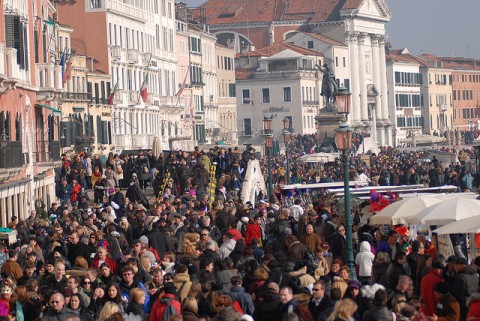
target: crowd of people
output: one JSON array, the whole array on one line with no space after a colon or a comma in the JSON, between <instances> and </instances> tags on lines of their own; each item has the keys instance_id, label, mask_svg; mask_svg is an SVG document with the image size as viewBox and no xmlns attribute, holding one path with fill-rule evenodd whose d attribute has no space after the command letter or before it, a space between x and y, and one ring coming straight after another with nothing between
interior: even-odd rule
<instances>
[{"instance_id":1,"label":"crowd of people","mask_svg":"<svg viewBox=\"0 0 480 321\"><path fill-rule=\"evenodd\" d=\"M19 234L16 244L0 244L0 261L2 281L0 304L0 320L89 321L156 320L215 321L287 321L454 320L473 320L480 318L479 257L470 263L463 255L445 257L436 251L428 238L421 235L411 240L403 227L371 226L359 219L354 224L354 262L347 262L346 231L341 213L320 195L310 201L293 196L290 203L278 189L274 195L263 194L255 204L241 200L242 184L249 161L259 157L253 147L244 150L216 148L204 151L197 148L192 153L179 151L157 157L149 150L135 155L110 155L105 164L97 157L81 153L70 158L64 154L61 168L57 169L57 201L44 211L32 211L24 221L12 216L8 227ZM350 168L353 179L369 181L372 185L419 184L441 185L455 182L465 190L472 187L462 179L467 173L464 165L445 166L440 162L418 163L419 152L407 153L385 147L379 155L372 155L368 164L353 156ZM341 165L336 161L316 169L295 161L295 156L312 148L310 139L299 138L293 144L291 182L336 181L342 179ZM269 169L261 158L264 171L271 170L277 184L285 184L284 158L278 156Z\"/></svg>"}]
</instances>

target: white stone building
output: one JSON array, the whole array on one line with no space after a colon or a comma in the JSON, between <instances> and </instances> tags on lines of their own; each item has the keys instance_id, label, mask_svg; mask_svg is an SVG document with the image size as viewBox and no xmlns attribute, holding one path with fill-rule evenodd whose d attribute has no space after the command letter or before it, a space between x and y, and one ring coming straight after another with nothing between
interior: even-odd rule
<instances>
[{"instance_id":1,"label":"white stone building","mask_svg":"<svg viewBox=\"0 0 480 321\"><path fill-rule=\"evenodd\" d=\"M264 116L273 117L272 127L274 139L282 141L283 124L282 120L289 117L295 134L312 134L316 133L315 118L322 106L319 94L320 92L322 75L314 66L323 63L322 54L287 43L275 43L274 45L250 52L240 54L236 63L236 72L237 112L239 136L239 143L250 143L259 144L263 143L262 131Z\"/></svg>"},{"instance_id":2,"label":"white stone building","mask_svg":"<svg viewBox=\"0 0 480 321\"><path fill-rule=\"evenodd\" d=\"M423 129L425 122L422 114L423 102L421 95L422 76L420 72L420 64L409 52L406 48L402 50L391 50L387 58L387 72L389 99L389 119L392 124L395 124L393 135L393 145L397 146L401 140L424 133Z\"/></svg>"}]
</instances>

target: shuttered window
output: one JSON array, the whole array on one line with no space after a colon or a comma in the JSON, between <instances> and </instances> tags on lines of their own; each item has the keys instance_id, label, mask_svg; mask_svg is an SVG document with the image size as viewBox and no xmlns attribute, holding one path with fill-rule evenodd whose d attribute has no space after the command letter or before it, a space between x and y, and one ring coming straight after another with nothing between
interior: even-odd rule
<instances>
[{"instance_id":1,"label":"shuttered window","mask_svg":"<svg viewBox=\"0 0 480 321\"><path fill-rule=\"evenodd\" d=\"M21 69L28 70L28 41L27 43L28 36L28 32L26 24L22 23L19 16L11 15L5 15L5 26L6 46L10 48L15 48L17 51L17 63Z\"/></svg>"}]
</instances>

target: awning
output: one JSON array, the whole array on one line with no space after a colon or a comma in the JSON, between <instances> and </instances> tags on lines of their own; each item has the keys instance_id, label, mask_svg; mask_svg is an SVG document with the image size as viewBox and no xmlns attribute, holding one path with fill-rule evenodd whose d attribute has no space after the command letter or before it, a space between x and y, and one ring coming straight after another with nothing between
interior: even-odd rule
<instances>
[{"instance_id":1,"label":"awning","mask_svg":"<svg viewBox=\"0 0 480 321\"><path fill-rule=\"evenodd\" d=\"M47 109L53 111L54 115L57 116L61 116L62 112L59 110L51 106L44 104L37 104L34 106L39 106Z\"/></svg>"}]
</instances>

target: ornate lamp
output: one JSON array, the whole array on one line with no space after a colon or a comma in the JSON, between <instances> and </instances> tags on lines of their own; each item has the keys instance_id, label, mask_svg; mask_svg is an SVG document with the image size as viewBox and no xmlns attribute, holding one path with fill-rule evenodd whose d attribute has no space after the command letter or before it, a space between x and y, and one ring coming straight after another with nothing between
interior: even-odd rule
<instances>
[{"instance_id":1,"label":"ornate lamp","mask_svg":"<svg viewBox=\"0 0 480 321\"><path fill-rule=\"evenodd\" d=\"M350 99L351 93L344 87L340 87L337 91L332 94L335 98L335 104L337 109L337 113L342 115L346 117L350 112Z\"/></svg>"}]
</instances>

